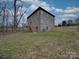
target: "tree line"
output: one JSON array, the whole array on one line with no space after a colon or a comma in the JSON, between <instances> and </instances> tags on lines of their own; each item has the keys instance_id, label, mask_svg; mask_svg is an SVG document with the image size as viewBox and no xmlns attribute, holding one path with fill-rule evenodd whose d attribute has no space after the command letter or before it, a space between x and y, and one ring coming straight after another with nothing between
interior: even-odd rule
<instances>
[{"instance_id":1,"label":"tree line","mask_svg":"<svg viewBox=\"0 0 79 59\"><path fill-rule=\"evenodd\" d=\"M79 18L78 18L74 20L66 20L62 21L59 25L58 23L59 28L61 26L70 26L79 25Z\"/></svg>"}]
</instances>

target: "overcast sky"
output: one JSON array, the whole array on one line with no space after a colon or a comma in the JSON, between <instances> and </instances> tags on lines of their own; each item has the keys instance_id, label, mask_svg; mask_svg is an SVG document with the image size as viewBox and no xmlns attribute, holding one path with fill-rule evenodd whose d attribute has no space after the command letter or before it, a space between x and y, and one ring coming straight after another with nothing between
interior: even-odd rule
<instances>
[{"instance_id":1,"label":"overcast sky","mask_svg":"<svg viewBox=\"0 0 79 59\"><path fill-rule=\"evenodd\" d=\"M61 21L65 20L74 19L79 17L79 0L21 0L24 1L24 5L23 10L26 10L27 8L27 12L24 16L24 19L28 19L26 18L36 9L40 6L51 13L55 15L55 24L61 23ZM13 0L4 0L8 3L7 7L8 5L8 8L12 10L14 8L12 6ZM17 2L17 4L20 4L20 2ZM4 1L2 0L0 0L0 1ZM0 5L1 5L1 4L0 3Z\"/></svg>"}]
</instances>

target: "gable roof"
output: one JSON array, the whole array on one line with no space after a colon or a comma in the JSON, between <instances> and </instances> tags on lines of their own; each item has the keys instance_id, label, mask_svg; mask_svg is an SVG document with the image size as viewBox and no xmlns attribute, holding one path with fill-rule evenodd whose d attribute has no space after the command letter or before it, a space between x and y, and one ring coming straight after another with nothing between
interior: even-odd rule
<instances>
[{"instance_id":1,"label":"gable roof","mask_svg":"<svg viewBox=\"0 0 79 59\"><path fill-rule=\"evenodd\" d=\"M44 9L40 7L38 7L32 14L27 17L27 19L31 17L33 14L39 10L42 10L54 17L55 17L55 16Z\"/></svg>"}]
</instances>

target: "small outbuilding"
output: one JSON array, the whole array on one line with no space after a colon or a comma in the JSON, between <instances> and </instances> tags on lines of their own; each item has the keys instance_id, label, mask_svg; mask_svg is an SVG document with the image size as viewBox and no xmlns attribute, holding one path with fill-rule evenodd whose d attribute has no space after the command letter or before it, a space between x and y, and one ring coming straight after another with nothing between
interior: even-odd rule
<instances>
[{"instance_id":1,"label":"small outbuilding","mask_svg":"<svg viewBox=\"0 0 79 59\"><path fill-rule=\"evenodd\" d=\"M53 29L54 28L54 24L55 16L44 9L40 7L36 9L31 15L27 17L27 21L28 25L29 26L31 31L34 32L47 32Z\"/></svg>"}]
</instances>

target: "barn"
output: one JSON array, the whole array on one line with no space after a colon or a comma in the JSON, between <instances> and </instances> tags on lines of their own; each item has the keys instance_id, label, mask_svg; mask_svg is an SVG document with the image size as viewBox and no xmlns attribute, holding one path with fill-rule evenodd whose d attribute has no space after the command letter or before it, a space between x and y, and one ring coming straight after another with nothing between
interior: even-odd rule
<instances>
[{"instance_id":1,"label":"barn","mask_svg":"<svg viewBox=\"0 0 79 59\"><path fill-rule=\"evenodd\" d=\"M31 31L34 32L47 32L54 28L54 24L55 16L44 9L40 7L36 9L32 14L27 17L27 21L28 25L29 26Z\"/></svg>"}]
</instances>

